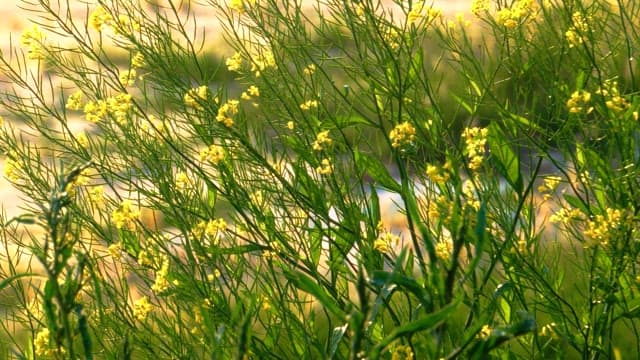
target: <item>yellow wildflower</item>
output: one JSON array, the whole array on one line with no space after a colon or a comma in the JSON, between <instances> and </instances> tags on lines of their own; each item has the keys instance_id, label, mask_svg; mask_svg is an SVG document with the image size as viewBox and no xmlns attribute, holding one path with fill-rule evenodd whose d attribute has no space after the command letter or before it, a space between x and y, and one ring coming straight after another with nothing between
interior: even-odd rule
<instances>
[{"instance_id":1,"label":"yellow wildflower","mask_svg":"<svg viewBox=\"0 0 640 360\"><path fill-rule=\"evenodd\" d=\"M287 127L289 130L293 130L295 127L295 123L293 121L289 121L288 123L287 121Z\"/></svg>"},{"instance_id":2,"label":"yellow wildflower","mask_svg":"<svg viewBox=\"0 0 640 360\"><path fill-rule=\"evenodd\" d=\"M89 197L90 201L94 203L96 205L102 205L104 202L104 186L93 186L88 192Z\"/></svg>"},{"instance_id":3,"label":"yellow wildflower","mask_svg":"<svg viewBox=\"0 0 640 360\"><path fill-rule=\"evenodd\" d=\"M190 89L184 96L183 98L185 105L193 107L197 109L202 109L202 103L206 102L209 96L209 89L205 84L196 88Z\"/></svg>"},{"instance_id":4,"label":"yellow wildflower","mask_svg":"<svg viewBox=\"0 0 640 360\"><path fill-rule=\"evenodd\" d=\"M588 114L593 111L593 107L589 106L591 98L591 94L587 91L583 90L579 90L574 92L568 100L567 99L566 105L570 113L577 114Z\"/></svg>"},{"instance_id":5,"label":"yellow wildflower","mask_svg":"<svg viewBox=\"0 0 640 360\"><path fill-rule=\"evenodd\" d=\"M260 95L259 89L256 86L252 85L245 91L241 94L241 98L245 100L249 100L253 97L259 97Z\"/></svg>"},{"instance_id":6,"label":"yellow wildflower","mask_svg":"<svg viewBox=\"0 0 640 360\"><path fill-rule=\"evenodd\" d=\"M443 185L450 179L450 175L449 171L451 167L451 163L448 161L443 165L445 166L439 167L428 163L426 170L426 174L430 179L430 180L439 185Z\"/></svg>"},{"instance_id":7,"label":"yellow wildflower","mask_svg":"<svg viewBox=\"0 0 640 360\"><path fill-rule=\"evenodd\" d=\"M551 196L551 195L556 189L562 179L561 177L557 176L546 176L545 178L544 176L543 184L541 184L538 188L538 192L543 193L543 196L544 200L548 200Z\"/></svg>"},{"instance_id":8,"label":"yellow wildflower","mask_svg":"<svg viewBox=\"0 0 640 360\"><path fill-rule=\"evenodd\" d=\"M332 173L333 172L333 168L331 163L330 160L325 158L321 162L321 166L317 167L316 170L319 174L324 175L328 175Z\"/></svg>"},{"instance_id":9,"label":"yellow wildflower","mask_svg":"<svg viewBox=\"0 0 640 360\"><path fill-rule=\"evenodd\" d=\"M89 17L89 25L98 32L102 32L103 26L109 26L113 21L113 17L109 14L105 8L100 5L99 4L92 12Z\"/></svg>"},{"instance_id":10,"label":"yellow wildflower","mask_svg":"<svg viewBox=\"0 0 640 360\"><path fill-rule=\"evenodd\" d=\"M152 306L149 302L148 296L143 296L134 302L133 314L135 318L140 321L144 321L148 315L152 310Z\"/></svg>"},{"instance_id":11,"label":"yellow wildflower","mask_svg":"<svg viewBox=\"0 0 640 360\"><path fill-rule=\"evenodd\" d=\"M107 250L111 256L112 257L116 260L120 260L122 256L122 247L120 243L114 243L109 246Z\"/></svg>"},{"instance_id":12,"label":"yellow wildflower","mask_svg":"<svg viewBox=\"0 0 640 360\"><path fill-rule=\"evenodd\" d=\"M44 328L38 332L34 340L35 354L39 356L49 356L51 351L50 344L50 332L48 328Z\"/></svg>"},{"instance_id":13,"label":"yellow wildflower","mask_svg":"<svg viewBox=\"0 0 640 360\"><path fill-rule=\"evenodd\" d=\"M277 66L273 52L269 50L265 50L260 53L253 56L252 60L252 64L251 71L255 73L256 78L261 76L261 72L268 68L277 68Z\"/></svg>"},{"instance_id":14,"label":"yellow wildflower","mask_svg":"<svg viewBox=\"0 0 640 360\"><path fill-rule=\"evenodd\" d=\"M453 246L451 242L452 241L448 241L444 240L446 241L440 241L436 243L435 249L436 253L436 257L441 260L446 262L450 260L452 254Z\"/></svg>"},{"instance_id":15,"label":"yellow wildflower","mask_svg":"<svg viewBox=\"0 0 640 360\"><path fill-rule=\"evenodd\" d=\"M169 260L167 256L163 254L161 261L161 265L160 269L156 271L155 275L155 279L154 283L151 288L152 291L157 294L160 294L166 291L169 287L169 283L167 278L169 271Z\"/></svg>"},{"instance_id":16,"label":"yellow wildflower","mask_svg":"<svg viewBox=\"0 0 640 360\"><path fill-rule=\"evenodd\" d=\"M469 160L469 169L473 171L479 169L483 162L486 151L485 147L488 133L488 128L479 128L475 127L473 128L465 128L462 135L465 143L465 152Z\"/></svg>"},{"instance_id":17,"label":"yellow wildflower","mask_svg":"<svg viewBox=\"0 0 640 360\"><path fill-rule=\"evenodd\" d=\"M20 181L22 168L20 164L16 161L11 158L7 157L5 161L4 168L4 176L11 182L16 182Z\"/></svg>"},{"instance_id":18,"label":"yellow wildflower","mask_svg":"<svg viewBox=\"0 0 640 360\"><path fill-rule=\"evenodd\" d=\"M406 121L402 123L395 126L390 132L389 137L392 143L392 148L398 148L405 145L409 145L413 143L415 139L416 130L411 123Z\"/></svg>"},{"instance_id":19,"label":"yellow wildflower","mask_svg":"<svg viewBox=\"0 0 640 360\"><path fill-rule=\"evenodd\" d=\"M241 70L242 66L242 58L240 53L236 52L231 56L232 57L227 58L225 63L229 71L239 72Z\"/></svg>"},{"instance_id":20,"label":"yellow wildflower","mask_svg":"<svg viewBox=\"0 0 640 360\"><path fill-rule=\"evenodd\" d=\"M570 48L577 46L583 43L587 40L587 36L589 29L589 24L590 18L586 18L581 12L574 12L572 15L572 25L565 33L565 38L569 44Z\"/></svg>"},{"instance_id":21,"label":"yellow wildflower","mask_svg":"<svg viewBox=\"0 0 640 360\"><path fill-rule=\"evenodd\" d=\"M32 60L43 60L46 53L44 47L45 35L35 23L32 26L23 32L20 38L21 44L23 47L27 48L27 57Z\"/></svg>"},{"instance_id":22,"label":"yellow wildflower","mask_svg":"<svg viewBox=\"0 0 640 360\"><path fill-rule=\"evenodd\" d=\"M115 119L118 124L122 125L126 123L129 112L133 108L132 99L132 95L124 93L120 93L115 96L110 97L106 99L107 110Z\"/></svg>"},{"instance_id":23,"label":"yellow wildflower","mask_svg":"<svg viewBox=\"0 0 640 360\"><path fill-rule=\"evenodd\" d=\"M83 108L83 93L81 90L77 90L77 91L70 95L65 106L66 109L75 111L80 110Z\"/></svg>"},{"instance_id":24,"label":"yellow wildflower","mask_svg":"<svg viewBox=\"0 0 640 360\"><path fill-rule=\"evenodd\" d=\"M562 208L555 213L549 217L550 223L556 223L568 225L571 220L578 219L581 217L582 213L579 209L568 207L570 208Z\"/></svg>"},{"instance_id":25,"label":"yellow wildflower","mask_svg":"<svg viewBox=\"0 0 640 360\"><path fill-rule=\"evenodd\" d=\"M237 114L238 112L239 101L234 99L229 99L226 103L221 105L218 110L216 118L217 121L223 124L227 127L233 126L234 122L232 116Z\"/></svg>"},{"instance_id":26,"label":"yellow wildflower","mask_svg":"<svg viewBox=\"0 0 640 360\"><path fill-rule=\"evenodd\" d=\"M131 86L135 83L136 77L136 72L135 68L131 68L133 69L122 71L119 75L119 81L122 86L126 87Z\"/></svg>"},{"instance_id":27,"label":"yellow wildflower","mask_svg":"<svg viewBox=\"0 0 640 360\"><path fill-rule=\"evenodd\" d=\"M248 7L255 5L255 0L230 0L228 5L230 9L240 14L244 13Z\"/></svg>"},{"instance_id":28,"label":"yellow wildflower","mask_svg":"<svg viewBox=\"0 0 640 360\"><path fill-rule=\"evenodd\" d=\"M408 345L404 346L400 345L395 348L392 354L391 359L394 360L413 360L414 358L414 354L411 348L412 347Z\"/></svg>"},{"instance_id":29,"label":"yellow wildflower","mask_svg":"<svg viewBox=\"0 0 640 360\"><path fill-rule=\"evenodd\" d=\"M98 100L97 102L91 101L84 105L84 111L86 120L91 122L96 123L103 119L107 114L108 109L107 108L107 103L103 100Z\"/></svg>"},{"instance_id":30,"label":"yellow wildflower","mask_svg":"<svg viewBox=\"0 0 640 360\"><path fill-rule=\"evenodd\" d=\"M592 239L596 244L607 245L611 240L615 238L615 232L620 226L623 219L623 214L621 210L617 209L607 208L604 214L599 214L587 222L587 228L584 232L584 235Z\"/></svg>"},{"instance_id":31,"label":"yellow wildflower","mask_svg":"<svg viewBox=\"0 0 640 360\"><path fill-rule=\"evenodd\" d=\"M176 179L175 183L176 187L177 190L182 191L187 190L191 185L191 181L187 173L183 172L180 172L176 173Z\"/></svg>"},{"instance_id":32,"label":"yellow wildflower","mask_svg":"<svg viewBox=\"0 0 640 360\"><path fill-rule=\"evenodd\" d=\"M214 144L200 151L199 158L199 162L209 162L214 165L218 165L224 159L225 155L224 147Z\"/></svg>"},{"instance_id":33,"label":"yellow wildflower","mask_svg":"<svg viewBox=\"0 0 640 360\"><path fill-rule=\"evenodd\" d=\"M131 60L131 67L135 69L135 68L139 68L144 67L145 63L145 59L143 54L139 52L135 54Z\"/></svg>"},{"instance_id":34,"label":"yellow wildflower","mask_svg":"<svg viewBox=\"0 0 640 360\"><path fill-rule=\"evenodd\" d=\"M316 100L309 100L299 105L300 109L305 110L309 110L312 108L317 108L318 106L318 101Z\"/></svg>"},{"instance_id":35,"label":"yellow wildflower","mask_svg":"<svg viewBox=\"0 0 640 360\"><path fill-rule=\"evenodd\" d=\"M329 130L319 132L313 144L313 150L317 151L321 151L326 149L326 148L332 144L332 140L329 136Z\"/></svg>"},{"instance_id":36,"label":"yellow wildflower","mask_svg":"<svg viewBox=\"0 0 640 360\"><path fill-rule=\"evenodd\" d=\"M399 243L400 237L387 230L386 231L382 222L377 224L377 229L379 234L373 244L374 250L385 253L389 253L391 251L392 247Z\"/></svg>"},{"instance_id":37,"label":"yellow wildflower","mask_svg":"<svg viewBox=\"0 0 640 360\"><path fill-rule=\"evenodd\" d=\"M477 16L480 16L489 11L490 6L489 5L489 1L487 0L473 0L471 6L471 13Z\"/></svg>"},{"instance_id":38,"label":"yellow wildflower","mask_svg":"<svg viewBox=\"0 0 640 360\"><path fill-rule=\"evenodd\" d=\"M313 64L308 64L303 71L303 74L307 76L309 76L315 73L316 69L316 66Z\"/></svg>"},{"instance_id":39,"label":"yellow wildflower","mask_svg":"<svg viewBox=\"0 0 640 360\"><path fill-rule=\"evenodd\" d=\"M484 325L478 334L478 338L483 339L484 339L488 338L491 334L492 330L490 326L488 325Z\"/></svg>"},{"instance_id":40,"label":"yellow wildflower","mask_svg":"<svg viewBox=\"0 0 640 360\"><path fill-rule=\"evenodd\" d=\"M136 221L140 216L140 211L134 207L131 201L127 199L122 201L120 206L112 212L112 221L117 229L125 229L132 230L136 225Z\"/></svg>"}]
</instances>

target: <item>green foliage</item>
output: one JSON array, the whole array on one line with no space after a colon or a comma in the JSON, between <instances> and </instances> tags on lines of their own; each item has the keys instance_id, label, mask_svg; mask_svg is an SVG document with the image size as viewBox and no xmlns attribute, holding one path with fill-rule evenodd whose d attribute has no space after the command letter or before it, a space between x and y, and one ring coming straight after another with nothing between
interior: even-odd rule
<instances>
[{"instance_id":1,"label":"green foliage","mask_svg":"<svg viewBox=\"0 0 640 360\"><path fill-rule=\"evenodd\" d=\"M640 7L634 1L473 1L470 15L457 17L418 2L330 1L313 3L278 0L144 3L116 0L93 5L30 3L35 25L24 31L19 46L0 56L2 79L0 148L4 153L4 176L24 200L19 217L1 218L0 295L3 314L0 354L20 358L290 359L619 358L637 355L640 287L638 217L640 204L638 64ZM71 17L75 5L85 17Z\"/></svg>"}]
</instances>

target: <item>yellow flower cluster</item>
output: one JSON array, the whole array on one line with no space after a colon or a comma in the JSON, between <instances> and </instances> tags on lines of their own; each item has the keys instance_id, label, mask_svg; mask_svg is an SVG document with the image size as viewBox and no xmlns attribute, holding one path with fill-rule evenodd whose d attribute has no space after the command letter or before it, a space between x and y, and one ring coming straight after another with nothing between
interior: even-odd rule
<instances>
[{"instance_id":1,"label":"yellow flower cluster","mask_svg":"<svg viewBox=\"0 0 640 360\"><path fill-rule=\"evenodd\" d=\"M328 175L332 173L333 171L333 167L329 159L326 158L321 161L321 165L316 168L316 170L319 174L324 175Z\"/></svg>"},{"instance_id":2,"label":"yellow flower cluster","mask_svg":"<svg viewBox=\"0 0 640 360\"><path fill-rule=\"evenodd\" d=\"M388 26L386 30L383 34L383 38L384 42L388 45L390 49L395 50L396 50L400 47L400 43L402 39L400 34L396 28L392 26Z\"/></svg>"},{"instance_id":3,"label":"yellow flower cluster","mask_svg":"<svg viewBox=\"0 0 640 360\"><path fill-rule=\"evenodd\" d=\"M105 100L89 101L84 107L85 120L86 119L91 122L96 123L104 119L108 115L112 115L117 123L122 125L126 123L129 113L132 108L132 95L124 93L120 93L115 96L109 97Z\"/></svg>"},{"instance_id":4,"label":"yellow flower cluster","mask_svg":"<svg viewBox=\"0 0 640 360\"><path fill-rule=\"evenodd\" d=\"M504 8L498 11L496 21L498 24L510 29L516 28L525 21L535 18L539 11L539 7L534 0L518 0L513 6Z\"/></svg>"},{"instance_id":5,"label":"yellow flower cluster","mask_svg":"<svg viewBox=\"0 0 640 360\"><path fill-rule=\"evenodd\" d=\"M413 360L414 358L414 354L411 348L412 347L408 345L402 346L404 345L400 345L396 347L395 348L391 357L392 360Z\"/></svg>"},{"instance_id":6,"label":"yellow flower cluster","mask_svg":"<svg viewBox=\"0 0 640 360\"><path fill-rule=\"evenodd\" d=\"M476 194L476 188L478 184L477 178L472 180L470 179L465 180L462 186L462 191L465 197L465 204L476 210L479 210L481 204Z\"/></svg>"},{"instance_id":7,"label":"yellow flower cluster","mask_svg":"<svg viewBox=\"0 0 640 360\"><path fill-rule=\"evenodd\" d=\"M251 85L248 89L241 94L241 98L245 100L249 100L253 97L259 97L260 95L259 88L253 85Z\"/></svg>"},{"instance_id":8,"label":"yellow flower cluster","mask_svg":"<svg viewBox=\"0 0 640 360\"><path fill-rule=\"evenodd\" d=\"M107 251L109 252L110 256L116 260L120 260L122 257L122 247L120 243L115 243L108 246Z\"/></svg>"},{"instance_id":9,"label":"yellow flower cluster","mask_svg":"<svg viewBox=\"0 0 640 360\"><path fill-rule=\"evenodd\" d=\"M144 296L134 302L133 313L134 317L140 321L144 321L148 315L152 310L152 306L149 301L148 297Z\"/></svg>"},{"instance_id":10,"label":"yellow flower cluster","mask_svg":"<svg viewBox=\"0 0 640 360\"><path fill-rule=\"evenodd\" d=\"M69 110L75 110L73 111L81 110L83 107L83 94L81 90L77 90L77 91L70 95L65 105L65 108Z\"/></svg>"},{"instance_id":11,"label":"yellow flower cluster","mask_svg":"<svg viewBox=\"0 0 640 360\"><path fill-rule=\"evenodd\" d=\"M570 113L577 114L588 114L592 112L594 107L590 106L591 97L591 93L585 90L579 90L574 92L568 100L567 99L566 105Z\"/></svg>"},{"instance_id":12,"label":"yellow flower cluster","mask_svg":"<svg viewBox=\"0 0 640 360\"><path fill-rule=\"evenodd\" d=\"M112 212L112 221L117 229L126 229L131 230L135 228L137 219L140 217L140 211L134 207L131 201L127 199L122 201L119 207Z\"/></svg>"},{"instance_id":13,"label":"yellow flower cluster","mask_svg":"<svg viewBox=\"0 0 640 360\"><path fill-rule=\"evenodd\" d=\"M184 95L183 100L186 105L198 109L203 109L202 103L206 102L209 96L209 89L205 84L196 88L191 89Z\"/></svg>"},{"instance_id":14,"label":"yellow flower cluster","mask_svg":"<svg viewBox=\"0 0 640 360\"><path fill-rule=\"evenodd\" d=\"M103 26L108 26L113 22L113 18L111 14L107 12L107 11L103 6L99 5L93 10L89 16L88 22L89 22L90 27L101 33Z\"/></svg>"},{"instance_id":15,"label":"yellow flower cluster","mask_svg":"<svg viewBox=\"0 0 640 360\"><path fill-rule=\"evenodd\" d=\"M589 25L588 21L591 20L587 18L580 12L574 12L572 15L572 25L565 33L565 38L568 43L570 48L577 46L583 43L587 38L587 34L589 30Z\"/></svg>"},{"instance_id":16,"label":"yellow flower cluster","mask_svg":"<svg viewBox=\"0 0 640 360\"><path fill-rule=\"evenodd\" d=\"M87 168L87 169L82 170L75 179L67 184L65 190L68 194L70 196L74 196L78 187L88 185L89 183L90 177L89 177L91 170Z\"/></svg>"},{"instance_id":17,"label":"yellow flower cluster","mask_svg":"<svg viewBox=\"0 0 640 360\"><path fill-rule=\"evenodd\" d=\"M177 190L179 191L183 191L189 189L191 185L191 181L187 173L183 172L177 172L175 178L176 176L175 185Z\"/></svg>"},{"instance_id":18,"label":"yellow flower cluster","mask_svg":"<svg viewBox=\"0 0 640 360\"><path fill-rule=\"evenodd\" d=\"M45 35L40 29L37 25L33 24L33 25L22 33L20 40L22 46L27 49L27 55L28 59L35 60L44 60L46 52L44 47Z\"/></svg>"},{"instance_id":19,"label":"yellow flower cluster","mask_svg":"<svg viewBox=\"0 0 640 360\"><path fill-rule=\"evenodd\" d=\"M232 116L237 114L238 112L239 101L234 99L229 99L228 101L220 106L217 113L216 120L224 125L229 128L233 126L234 122Z\"/></svg>"},{"instance_id":20,"label":"yellow flower cluster","mask_svg":"<svg viewBox=\"0 0 640 360\"><path fill-rule=\"evenodd\" d=\"M225 157L225 152L223 147L218 145L214 144L200 151L199 156L199 162L209 162L214 165L218 165Z\"/></svg>"},{"instance_id":21,"label":"yellow flower cluster","mask_svg":"<svg viewBox=\"0 0 640 360\"><path fill-rule=\"evenodd\" d=\"M492 331L491 327L488 325L483 325L483 326L478 334L478 338L482 339L486 339L487 338L491 335Z\"/></svg>"},{"instance_id":22,"label":"yellow flower cluster","mask_svg":"<svg viewBox=\"0 0 640 360\"><path fill-rule=\"evenodd\" d=\"M132 86L135 82L137 74L137 72L135 68L131 68L130 70L127 70L120 72L119 77L119 81L122 86L127 87Z\"/></svg>"},{"instance_id":23,"label":"yellow flower cluster","mask_svg":"<svg viewBox=\"0 0 640 360\"><path fill-rule=\"evenodd\" d=\"M462 135L465 143L465 152L469 160L469 169L473 171L478 170L482 165L486 151L485 147L488 133L488 128L481 128L475 127L473 128L465 128Z\"/></svg>"},{"instance_id":24,"label":"yellow flower cluster","mask_svg":"<svg viewBox=\"0 0 640 360\"><path fill-rule=\"evenodd\" d=\"M229 8L233 11L237 12L239 14L243 14L246 10L248 8L255 5L256 0L230 0L228 4Z\"/></svg>"},{"instance_id":25,"label":"yellow flower cluster","mask_svg":"<svg viewBox=\"0 0 640 360\"><path fill-rule=\"evenodd\" d=\"M93 186L88 192L89 198L91 202L98 206L102 205L104 202L104 186Z\"/></svg>"},{"instance_id":26,"label":"yellow flower cluster","mask_svg":"<svg viewBox=\"0 0 640 360\"><path fill-rule=\"evenodd\" d=\"M391 131L389 135L391 142L391 146L394 148L399 148L399 147L412 144L415 140L416 130L411 123L406 121L402 123L395 126Z\"/></svg>"},{"instance_id":27,"label":"yellow flower cluster","mask_svg":"<svg viewBox=\"0 0 640 360\"><path fill-rule=\"evenodd\" d=\"M101 32L107 27L112 29L116 34L125 35L130 35L141 29L140 23L129 18L129 16L122 14L115 19L107 9L100 5L98 5L91 13L88 19L88 23L90 27L99 32Z\"/></svg>"},{"instance_id":28,"label":"yellow flower cluster","mask_svg":"<svg viewBox=\"0 0 640 360\"><path fill-rule=\"evenodd\" d=\"M307 76L310 76L315 73L316 69L316 67L314 64L310 64L306 66L303 71L303 74Z\"/></svg>"},{"instance_id":29,"label":"yellow flower cluster","mask_svg":"<svg viewBox=\"0 0 640 360\"><path fill-rule=\"evenodd\" d=\"M44 328L37 333L34 340L35 354L39 356L48 357L58 358L62 358L65 353L65 348L59 348L57 349L52 347L50 341L51 334L48 328Z\"/></svg>"},{"instance_id":30,"label":"yellow flower cluster","mask_svg":"<svg viewBox=\"0 0 640 360\"><path fill-rule=\"evenodd\" d=\"M39 356L48 356L50 349L50 332L48 328L45 328L40 331L37 334L34 341L35 349L35 354Z\"/></svg>"},{"instance_id":31,"label":"yellow flower cluster","mask_svg":"<svg viewBox=\"0 0 640 360\"><path fill-rule=\"evenodd\" d=\"M278 67L277 66L273 52L269 50L264 50L259 54L253 56L252 63L251 71L255 74L256 77L260 77L262 72L266 69L270 68L274 69Z\"/></svg>"},{"instance_id":32,"label":"yellow flower cluster","mask_svg":"<svg viewBox=\"0 0 640 360\"><path fill-rule=\"evenodd\" d=\"M618 89L618 85L617 81L611 80L606 80L601 88L596 91L596 94L603 96L605 99L605 103L608 109L612 111L613 113L618 114L628 109L629 107L629 102L625 98L621 96Z\"/></svg>"},{"instance_id":33,"label":"yellow flower cluster","mask_svg":"<svg viewBox=\"0 0 640 360\"><path fill-rule=\"evenodd\" d=\"M428 163L426 170L426 174L431 181L439 185L444 185L450 178L451 163L448 161L441 167L434 165Z\"/></svg>"},{"instance_id":34,"label":"yellow flower cluster","mask_svg":"<svg viewBox=\"0 0 640 360\"><path fill-rule=\"evenodd\" d=\"M226 59L225 63L229 71L239 72L241 70L243 61L240 53L236 52L232 55L232 56Z\"/></svg>"},{"instance_id":35,"label":"yellow flower cluster","mask_svg":"<svg viewBox=\"0 0 640 360\"><path fill-rule=\"evenodd\" d=\"M578 209L568 207L570 208L562 208L549 217L550 222L560 224L568 225L571 220L579 219L583 213Z\"/></svg>"},{"instance_id":36,"label":"yellow flower cluster","mask_svg":"<svg viewBox=\"0 0 640 360\"><path fill-rule=\"evenodd\" d=\"M473 0L471 4L471 13L477 16L481 16L482 15L490 9L489 1L487 0Z\"/></svg>"},{"instance_id":37,"label":"yellow flower cluster","mask_svg":"<svg viewBox=\"0 0 640 360\"><path fill-rule=\"evenodd\" d=\"M329 135L329 130L319 132L313 144L313 150L317 151L321 151L324 150L331 145L333 141L332 140Z\"/></svg>"},{"instance_id":38,"label":"yellow flower cluster","mask_svg":"<svg viewBox=\"0 0 640 360\"><path fill-rule=\"evenodd\" d=\"M4 176L11 182L16 182L20 181L22 168L20 164L11 157L8 156L5 161L4 168Z\"/></svg>"},{"instance_id":39,"label":"yellow flower cluster","mask_svg":"<svg viewBox=\"0 0 640 360\"><path fill-rule=\"evenodd\" d=\"M74 147L77 149L86 148L89 144L89 140L85 132L83 131L78 133L75 136L76 144L75 142Z\"/></svg>"},{"instance_id":40,"label":"yellow flower cluster","mask_svg":"<svg viewBox=\"0 0 640 360\"><path fill-rule=\"evenodd\" d=\"M313 108L317 108L318 106L318 101L316 100L307 100L307 101L299 105L300 109L307 111Z\"/></svg>"},{"instance_id":41,"label":"yellow flower cluster","mask_svg":"<svg viewBox=\"0 0 640 360\"><path fill-rule=\"evenodd\" d=\"M169 283L167 278L169 271L169 259L166 255L162 255L161 260L161 265L160 269L155 272L155 279L154 283L151 288L152 291L157 294L160 294L166 291L169 287Z\"/></svg>"},{"instance_id":42,"label":"yellow flower cluster","mask_svg":"<svg viewBox=\"0 0 640 360\"><path fill-rule=\"evenodd\" d=\"M562 178L558 176L547 176L543 178L543 182L538 188L538 192L542 193L544 200L548 200L551 196L551 194L555 191L559 184Z\"/></svg>"},{"instance_id":43,"label":"yellow flower cluster","mask_svg":"<svg viewBox=\"0 0 640 360\"><path fill-rule=\"evenodd\" d=\"M220 234L227 229L227 225L226 221L222 217L217 219L213 219L206 221L200 221L192 230L192 235L197 238L202 238L205 236L211 237L214 241L215 246Z\"/></svg>"},{"instance_id":44,"label":"yellow flower cluster","mask_svg":"<svg viewBox=\"0 0 640 360\"><path fill-rule=\"evenodd\" d=\"M440 241L436 243L435 249L436 253L436 257L442 261L446 262L450 261L452 253L453 247L453 245L451 241L450 241L444 240L446 241Z\"/></svg>"},{"instance_id":45,"label":"yellow flower cluster","mask_svg":"<svg viewBox=\"0 0 640 360\"><path fill-rule=\"evenodd\" d=\"M377 225L378 237L374 241L373 246L374 250L378 251L382 253L387 253L391 252L393 246L397 245L400 241L400 237L385 229L381 220Z\"/></svg>"},{"instance_id":46,"label":"yellow flower cluster","mask_svg":"<svg viewBox=\"0 0 640 360\"><path fill-rule=\"evenodd\" d=\"M427 26L436 19L442 16L442 10L438 9L431 6L427 6L426 2L422 2L411 9L407 15L407 25L416 25Z\"/></svg>"},{"instance_id":47,"label":"yellow flower cluster","mask_svg":"<svg viewBox=\"0 0 640 360\"><path fill-rule=\"evenodd\" d=\"M623 216L622 210L607 208L604 215L602 214L596 215L595 218L588 221L586 230L584 230L584 235L592 239L596 243L606 246L615 235L615 231L620 227Z\"/></svg>"}]
</instances>

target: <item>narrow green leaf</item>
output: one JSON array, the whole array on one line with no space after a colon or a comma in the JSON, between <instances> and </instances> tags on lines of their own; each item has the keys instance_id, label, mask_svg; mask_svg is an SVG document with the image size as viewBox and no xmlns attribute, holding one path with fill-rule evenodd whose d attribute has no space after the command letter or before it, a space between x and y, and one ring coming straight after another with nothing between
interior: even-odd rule
<instances>
[{"instance_id":1,"label":"narrow green leaf","mask_svg":"<svg viewBox=\"0 0 640 360\"><path fill-rule=\"evenodd\" d=\"M207 203L209 208L214 208L216 203L217 195L216 189L208 186L207 199Z\"/></svg>"},{"instance_id":2,"label":"narrow green leaf","mask_svg":"<svg viewBox=\"0 0 640 360\"><path fill-rule=\"evenodd\" d=\"M396 181L389 173L387 169L380 160L356 150L355 155L355 159L357 167L365 171L369 175L378 183L387 190L400 193L401 189L400 185Z\"/></svg>"},{"instance_id":3,"label":"narrow green leaf","mask_svg":"<svg viewBox=\"0 0 640 360\"><path fill-rule=\"evenodd\" d=\"M453 303L433 313L395 328L391 333L373 348L370 358L377 359L383 349L397 339L404 336L410 336L418 332L432 329L451 316L458 309L458 303Z\"/></svg>"},{"instance_id":4,"label":"narrow green leaf","mask_svg":"<svg viewBox=\"0 0 640 360\"><path fill-rule=\"evenodd\" d=\"M507 140L506 136L500 127L495 122L488 126L489 132L487 140L493 156L493 159L499 172L517 193L521 194L523 188L523 184L520 169L520 164L518 155L514 152Z\"/></svg>"},{"instance_id":5,"label":"narrow green leaf","mask_svg":"<svg viewBox=\"0 0 640 360\"><path fill-rule=\"evenodd\" d=\"M33 273L20 273L22 274L17 274L6 278L1 281L0 282L0 291L2 290L14 281L24 277L30 277L36 275Z\"/></svg>"},{"instance_id":6,"label":"narrow green leaf","mask_svg":"<svg viewBox=\"0 0 640 360\"><path fill-rule=\"evenodd\" d=\"M585 203L577 197L569 194L563 194L564 199L568 204L574 208L578 209L582 212L586 214L588 213L588 210Z\"/></svg>"},{"instance_id":7,"label":"narrow green leaf","mask_svg":"<svg viewBox=\"0 0 640 360\"><path fill-rule=\"evenodd\" d=\"M297 288L313 296L317 300L330 312L344 320L344 312L338 305L333 298L332 298L312 279L306 275L295 271L285 271L284 276Z\"/></svg>"},{"instance_id":8,"label":"narrow green leaf","mask_svg":"<svg viewBox=\"0 0 640 360\"><path fill-rule=\"evenodd\" d=\"M414 294L419 300L423 301L426 297L426 293L424 289L413 277L407 276L401 273L394 273L383 271L374 271L370 281L373 286L380 287L387 286L393 284Z\"/></svg>"},{"instance_id":9,"label":"narrow green leaf","mask_svg":"<svg viewBox=\"0 0 640 360\"><path fill-rule=\"evenodd\" d=\"M330 341L329 358L333 358L335 355L338 348L340 342L344 336L348 327L348 323L341 326L337 327L333 329L331 339Z\"/></svg>"}]
</instances>

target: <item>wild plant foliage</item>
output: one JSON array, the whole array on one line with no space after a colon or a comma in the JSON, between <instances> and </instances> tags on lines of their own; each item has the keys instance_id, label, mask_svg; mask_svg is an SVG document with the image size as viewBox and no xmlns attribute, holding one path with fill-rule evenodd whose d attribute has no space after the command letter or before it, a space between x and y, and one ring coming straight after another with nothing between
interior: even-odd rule
<instances>
[{"instance_id":1,"label":"wild plant foliage","mask_svg":"<svg viewBox=\"0 0 640 360\"><path fill-rule=\"evenodd\" d=\"M8 358L258 359L618 358L640 354L637 318L640 314L639 156L639 4L634 1L473 1L468 14L453 15L425 2L243 0L178 2L100 1L92 3L26 2L32 22L0 58L2 80L0 149L4 152L4 175L22 199L21 216L1 218L0 293L3 321L0 354Z\"/></svg>"}]
</instances>

